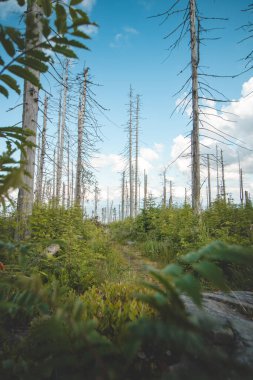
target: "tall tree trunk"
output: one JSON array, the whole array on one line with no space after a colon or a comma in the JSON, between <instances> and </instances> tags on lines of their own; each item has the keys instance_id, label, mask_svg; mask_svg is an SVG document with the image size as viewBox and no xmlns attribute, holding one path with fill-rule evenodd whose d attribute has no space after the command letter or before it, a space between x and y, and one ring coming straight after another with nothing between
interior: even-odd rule
<instances>
[{"instance_id":1,"label":"tall tree trunk","mask_svg":"<svg viewBox=\"0 0 253 380\"><path fill-rule=\"evenodd\" d=\"M216 178L217 194L217 199L221 198L220 197L220 193L219 178L219 159L218 148L216 144Z\"/></svg>"},{"instance_id":2,"label":"tall tree trunk","mask_svg":"<svg viewBox=\"0 0 253 380\"><path fill-rule=\"evenodd\" d=\"M45 162L46 146L46 142L47 122L47 115L48 99L46 95L45 94L44 105L43 125L42 134L41 150L40 155L40 163L38 177L38 178L37 199L39 203L42 202L42 190L43 182L44 170Z\"/></svg>"},{"instance_id":3,"label":"tall tree trunk","mask_svg":"<svg viewBox=\"0 0 253 380\"><path fill-rule=\"evenodd\" d=\"M122 189L121 196L122 194L121 201L121 220L123 221L125 218L125 172L124 170L122 177Z\"/></svg>"},{"instance_id":4,"label":"tall tree trunk","mask_svg":"<svg viewBox=\"0 0 253 380\"><path fill-rule=\"evenodd\" d=\"M144 199L143 206L144 210L146 209L147 205L147 175L145 169L144 171Z\"/></svg>"},{"instance_id":5,"label":"tall tree trunk","mask_svg":"<svg viewBox=\"0 0 253 380\"><path fill-rule=\"evenodd\" d=\"M207 160L208 176L208 206L211 207L211 183L210 168L210 157L208 153L207 156Z\"/></svg>"},{"instance_id":6,"label":"tall tree trunk","mask_svg":"<svg viewBox=\"0 0 253 380\"><path fill-rule=\"evenodd\" d=\"M224 164L223 157L223 152L221 149L221 161L222 177L222 195L225 202L226 202L226 193L225 178Z\"/></svg>"},{"instance_id":7,"label":"tall tree trunk","mask_svg":"<svg viewBox=\"0 0 253 380\"><path fill-rule=\"evenodd\" d=\"M134 201L133 180L133 139L132 134L133 136L133 130L132 119L133 113L132 88L130 85L129 102L129 152L129 158L128 156L129 162L129 200L130 218L132 218L134 213Z\"/></svg>"},{"instance_id":8,"label":"tall tree trunk","mask_svg":"<svg viewBox=\"0 0 253 380\"><path fill-rule=\"evenodd\" d=\"M63 163L64 141L66 125L66 115L67 103L68 81L68 72L69 60L66 60L65 67L64 76L64 80L63 101L61 117L61 121L59 133L59 149L58 153L57 178L57 187L56 196L59 203L61 192L62 183Z\"/></svg>"},{"instance_id":9,"label":"tall tree trunk","mask_svg":"<svg viewBox=\"0 0 253 380\"><path fill-rule=\"evenodd\" d=\"M88 69L87 67L84 71L84 79L82 92L80 100L78 116L78 146L77 159L76 180L76 189L75 200L76 204L80 206L81 200L81 187L82 165L82 161L83 139L83 132L85 117L86 105L87 83L88 73Z\"/></svg>"},{"instance_id":10,"label":"tall tree trunk","mask_svg":"<svg viewBox=\"0 0 253 380\"><path fill-rule=\"evenodd\" d=\"M163 207L166 208L167 198L167 183L166 174L166 170L164 170L163 175Z\"/></svg>"},{"instance_id":11,"label":"tall tree trunk","mask_svg":"<svg viewBox=\"0 0 253 380\"><path fill-rule=\"evenodd\" d=\"M139 172L138 164L139 144L139 115L140 101L140 97L141 96L137 95L136 100L136 116L135 143L135 201L134 205L135 217L137 216L138 212L138 177L139 175L138 170Z\"/></svg>"},{"instance_id":12,"label":"tall tree trunk","mask_svg":"<svg viewBox=\"0 0 253 380\"><path fill-rule=\"evenodd\" d=\"M33 135L29 137L29 141L34 144L34 147L25 147L25 154L21 153L21 160L25 162L24 170L28 174L24 174L22 179L24 186L19 189L17 206L19 218L26 223L27 216L32 215L34 186L34 172L35 164L37 123L38 115L38 105L39 89L28 81L24 81L23 109L22 126L24 130L28 129L32 131ZM30 49L40 41L41 37L41 19L42 11L35 1L28 3L26 15L26 49ZM23 231L17 231L17 237L24 237L29 234L28 227L26 226ZM39 71L31 70L35 77L39 79L40 75Z\"/></svg>"},{"instance_id":13,"label":"tall tree trunk","mask_svg":"<svg viewBox=\"0 0 253 380\"><path fill-rule=\"evenodd\" d=\"M198 51L199 39L197 35L196 28L196 5L195 0L190 0L190 23L191 45L191 57L192 79L192 108L193 122L192 145L192 206L195 213L198 214L200 213L200 159L199 136L199 110L198 106L199 102L198 93L198 70L199 60Z\"/></svg>"}]
</instances>

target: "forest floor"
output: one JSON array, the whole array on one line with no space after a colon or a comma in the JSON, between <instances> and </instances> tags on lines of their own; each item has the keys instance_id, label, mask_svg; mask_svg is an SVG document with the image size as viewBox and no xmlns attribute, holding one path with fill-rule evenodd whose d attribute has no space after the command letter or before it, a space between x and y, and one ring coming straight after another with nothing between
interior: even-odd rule
<instances>
[{"instance_id":1,"label":"forest floor","mask_svg":"<svg viewBox=\"0 0 253 380\"><path fill-rule=\"evenodd\" d=\"M128 264L129 272L133 278L133 280L137 280L135 279L142 280L147 279L149 276L147 269L150 267L156 268L160 268L161 266L162 265L154 261L152 261L143 256L141 252L139 251L134 242L130 241L129 240L126 244L118 245L116 249L120 252L124 259L127 263Z\"/></svg>"}]
</instances>

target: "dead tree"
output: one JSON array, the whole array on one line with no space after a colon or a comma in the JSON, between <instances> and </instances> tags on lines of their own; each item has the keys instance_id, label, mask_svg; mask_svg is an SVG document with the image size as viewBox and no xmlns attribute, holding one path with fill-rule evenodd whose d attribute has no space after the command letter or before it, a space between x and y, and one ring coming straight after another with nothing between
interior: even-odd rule
<instances>
[{"instance_id":1,"label":"dead tree","mask_svg":"<svg viewBox=\"0 0 253 380\"><path fill-rule=\"evenodd\" d=\"M148 183L148 179L146 171L144 169L144 198L143 205L144 211L147 207L147 196L148 192L147 189Z\"/></svg>"},{"instance_id":2,"label":"dead tree","mask_svg":"<svg viewBox=\"0 0 253 380\"><path fill-rule=\"evenodd\" d=\"M221 196L222 196L224 201L226 202L226 194L225 177L224 165L223 156L223 152L221 149L220 156L221 165L222 173L222 181Z\"/></svg>"},{"instance_id":3,"label":"dead tree","mask_svg":"<svg viewBox=\"0 0 253 380\"><path fill-rule=\"evenodd\" d=\"M125 218L125 170L122 175L122 181L121 198L121 220L123 221Z\"/></svg>"},{"instance_id":4,"label":"dead tree","mask_svg":"<svg viewBox=\"0 0 253 380\"><path fill-rule=\"evenodd\" d=\"M210 168L210 158L208 153L207 156L207 161L208 177L208 206L211 207L211 183Z\"/></svg>"},{"instance_id":5,"label":"dead tree","mask_svg":"<svg viewBox=\"0 0 253 380\"><path fill-rule=\"evenodd\" d=\"M76 178L75 199L75 203L80 206L81 198L81 183L82 163L83 141L83 132L85 119L86 105L87 83L88 72L88 68L87 67L84 71L84 75L83 86L80 98L79 108L78 115L78 144L77 159Z\"/></svg>"},{"instance_id":6,"label":"dead tree","mask_svg":"<svg viewBox=\"0 0 253 380\"><path fill-rule=\"evenodd\" d=\"M129 121L128 126L129 140L128 144L129 144L128 150L129 148L128 156L129 154L128 160L129 158L129 204L130 218L132 218L134 214L134 199L133 178L133 98L133 93L132 88L130 85L129 100Z\"/></svg>"},{"instance_id":7,"label":"dead tree","mask_svg":"<svg viewBox=\"0 0 253 380\"><path fill-rule=\"evenodd\" d=\"M199 135L199 106L198 83L199 47L199 42L197 37L196 24L196 7L195 0L190 0L190 23L191 45L191 59L192 77L192 116L193 120L192 143L192 176L193 174L192 183L192 206L195 213L198 214L200 213L200 158Z\"/></svg>"},{"instance_id":8,"label":"dead tree","mask_svg":"<svg viewBox=\"0 0 253 380\"><path fill-rule=\"evenodd\" d=\"M163 207L166 208L167 202L167 185L166 170L164 170L163 175Z\"/></svg>"},{"instance_id":9,"label":"dead tree","mask_svg":"<svg viewBox=\"0 0 253 380\"><path fill-rule=\"evenodd\" d=\"M61 192L62 183L63 167L64 145L65 138L66 120L67 101L68 85L68 72L69 60L66 60L65 63L64 75L63 90L63 99L62 110L61 112L61 107L60 105L59 112L59 121L58 126L59 130L58 141L58 147L57 168L56 191L56 197L59 203Z\"/></svg>"},{"instance_id":10,"label":"dead tree","mask_svg":"<svg viewBox=\"0 0 253 380\"><path fill-rule=\"evenodd\" d=\"M33 204L34 182L35 157L36 151L35 147L36 145L36 137L37 127L38 111L39 89L28 81L24 81L23 107L22 126L24 130L30 129L33 133L29 138L29 140L32 144L32 146L25 147L25 152L21 152L21 159L25 164L24 169L27 174L23 174L22 182L23 186L19 190L17 207L19 216L24 222L32 212ZM26 50L32 49L41 40L42 32L41 18L42 16L41 9L36 2L28 2L26 16ZM39 71L30 69L33 75L39 80L40 75ZM25 226L24 236L29 234L28 228ZM17 234L18 235L24 234L20 230Z\"/></svg>"},{"instance_id":11,"label":"dead tree","mask_svg":"<svg viewBox=\"0 0 253 380\"><path fill-rule=\"evenodd\" d=\"M138 185L139 169L138 164L139 144L139 121L140 101L140 97L141 96L137 95L136 100L136 116L135 135L135 196L134 209L135 217L137 216L138 212Z\"/></svg>"},{"instance_id":12,"label":"dead tree","mask_svg":"<svg viewBox=\"0 0 253 380\"><path fill-rule=\"evenodd\" d=\"M47 95L45 95L44 102L43 125L41 141L40 163L39 167L38 178L37 196L37 200L38 202L42 202L42 192L43 180L45 165L46 144L47 122L47 117L48 99Z\"/></svg>"}]
</instances>

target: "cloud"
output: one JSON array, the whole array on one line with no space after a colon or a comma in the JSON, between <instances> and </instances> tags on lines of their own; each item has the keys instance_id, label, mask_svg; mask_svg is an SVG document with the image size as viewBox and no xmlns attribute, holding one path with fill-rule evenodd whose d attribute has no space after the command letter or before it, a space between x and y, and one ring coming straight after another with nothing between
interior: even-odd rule
<instances>
[{"instance_id":1,"label":"cloud","mask_svg":"<svg viewBox=\"0 0 253 380\"><path fill-rule=\"evenodd\" d=\"M149 148L141 148L140 151L140 156L146 160L149 161L157 160L159 157L159 156L153 149Z\"/></svg>"},{"instance_id":2,"label":"cloud","mask_svg":"<svg viewBox=\"0 0 253 380\"><path fill-rule=\"evenodd\" d=\"M120 32L114 35L113 40L109 45L112 48L120 48L124 46L129 46L133 36L137 36L139 34L138 30L132 27L124 27Z\"/></svg>"},{"instance_id":3,"label":"cloud","mask_svg":"<svg viewBox=\"0 0 253 380\"><path fill-rule=\"evenodd\" d=\"M249 190L253 188L253 177L252 173L253 161L253 78L252 77L242 85L241 96L225 105L221 109L217 109L215 102L205 102L210 108L204 108L204 113L199 117L202 123L200 126L201 144L201 151L202 155L210 154L211 162L211 174L213 185L216 195L216 144L218 147L219 156L222 148L225 168L225 176L227 191L232 192L236 201L238 201L239 187L239 169L238 156L240 159L240 165L243 171L244 176L245 188ZM171 159L176 159L190 141L179 135L173 141L173 145L171 151ZM174 164L181 174L190 177L190 158L182 157ZM201 166L202 181L204 181L207 175L207 170L205 166ZM219 177L221 176L221 168L219 168ZM218 178L220 183L222 178Z\"/></svg>"},{"instance_id":4,"label":"cloud","mask_svg":"<svg viewBox=\"0 0 253 380\"><path fill-rule=\"evenodd\" d=\"M96 0L83 0L82 4L85 10L85 11L90 12L91 12L91 11L95 5L96 4Z\"/></svg>"},{"instance_id":5,"label":"cloud","mask_svg":"<svg viewBox=\"0 0 253 380\"><path fill-rule=\"evenodd\" d=\"M9 16L14 13L19 14L23 13L25 8L26 8L26 5L22 6L22 7L18 5L17 0L7 0L9 1L0 2L0 19L5 19Z\"/></svg>"},{"instance_id":6,"label":"cloud","mask_svg":"<svg viewBox=\"0 0 253 380\"><path fill-rule=\"evenodd\" d=\"M95 35L98 33L99 29L97 26L93 25L84 25L78 28L85 33L90 36L94 36Z\"/></svg>"},{"instance_id":7,"label":"cloud","mask_svg":"<svg viewBox=\"0 0 253 380\"><path fill-rule=\"evenodd\" d=\"M155 2L155 0L138 0L138 3L143 7L144 7L145 10L150 11L153 6L154 6Z\"/></svg>"},{"instance_id":8,"label":"cloud","mask_svg":"<svg viewBox=\"0 0 253 380\"><path fill-rule=\"evenodd\" d=\"M110 168L113 172L122 172L124 169L125 165L124 160L122 156L117 154L107 154L109 155L103 154L99 154L98 156L92 159L92 166L96 169Z\"/></svg>"}]
</instances>

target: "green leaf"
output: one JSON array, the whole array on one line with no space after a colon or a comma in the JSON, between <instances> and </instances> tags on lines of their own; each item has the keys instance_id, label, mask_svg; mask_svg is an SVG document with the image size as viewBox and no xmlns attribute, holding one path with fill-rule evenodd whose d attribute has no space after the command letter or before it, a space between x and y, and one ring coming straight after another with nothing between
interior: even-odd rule
<instances>
[{"instance_id":1,"label":"green leaf","mask_svg":"<svg viewBox=\"0 0 253 380\"><path fill-rule=\"evenodd\" d=\"M11 65L13 66L10 66L6 69L15 75L21 78L30 82L36 86L39 87L40 84L38 78L29 70L20 66L16 65Z\"/></svg>"},{"instance_id":2,"label":"green leaf","mask_svg":"<svg viewBox=\"0 0 253 380\"><path fill-rule=\"evenodd\" d=\"M55 45L52 49L53 51L61 54L69 58L77 58L76 54L73 51L73 50L67 48L67 47L59 45Z\"/></svg>"},{"instance_id":3,"label":"green leaf","mask_svg":"<svg viewBox=\"0 0 253 380\"><path fill-rule=\"evenodd\" d=\"M15 79L14 79L10 76L6 74L2 74L1 76L0 74L0 80L4 82L6 84L16 92L19 94L20 94L20 88Z\"/></svg>"},{"instance_id":4,"label":"green leaf","mask_svg":"<svg viewBox=\"0 0 253 380\"><path fill-rule=\"evenodd\" d=\"M222 270L215 264L211 262L205 261L201 261L203 262L193 264L192 266L194 270L195 270L205 278L216 286L220 288L221 289L226 289L226 287Z\"/></svg>"},{"instance_id":5,"label":"green leaf","mask_svg":"<svg viewBox=\"0 0 253 380\"><path fill-rule=\"evenodd\" d=\"M25 40L22 34L17 29L10 27L8 27L5 29L7 34L8 34L12 41L14 41L17 45L20 50L24 49L25 45Z\"/></svg>"},{"instance_id":6,"label":"green leaf","mask_svg":"<svg viewBox=\"0 0 253 380\"><path fill-rule=\"evenodd\" d=\"M74 6L81 3L83 0L71 0L70 2L70 6Z\"/></svg>"},{"instance_id":7,"label":"green leaf","mask_svg":"<svg viewBox=\"0 0 253 380\"><path fill-rule=\"evenodd\" d=\"M71 33L73 36L79 37L85 39L91 39L91 37L87 34L81 31L81 30L77 30Z\"/></svg>"},{"instance_id":8,"label":"green leaf","mask_svg":"<svg viewBox=\"0 0 253 380\"><path fill-rule=\"evenodd\" d=\"M89 23L90 25L90 21L88 15L84 11L80 9L76 9L76 12L81 16L81 20L88 25Z\"/></svg>"},{"instance_id":9,"label":"green leaf","mask_svg":"<svg viewBox=\"0 0 253 380\"><path fill-rule=\"evenodd\" d=\"M13 57L15 54L15 49L13 44L11 40L10 39L6 39L4 36L0 35L0 40L5 50L9 56Z\"/></svg>"},{"instance_id":10,"label":"green leaf","mask_svg":"<svg viewBox=\"0 0 253 380\"><path fill-rule=\"evenodd\" d=\"M67 32L67 24L66 22L67 16L65 8L60 4L58 2L55 7L56 13L56 17L55 24L58 33L63 34Z\"/></svg>"},{"instance_id":11,"label":"green leaf","mask_svg":"<svg viewBox=\"0 0 253 380\"><path fill-rule=\"evenodd\" d=\"M51 0L40 0L39 3L41 6L43 10L45 15L48 17L51 15L52 11L52 5Z\"/></svg>"},{"instance_id":12,"label":"green leaf","mask_svg":"<svg viewBox=\"0 0 253 380\"><path fill-rule=\"evenodd\" d=\"M29 57L22 57L18 59L17 58L17 63L18 62L30 68L40 72L42 73L47 72L48 68L46 64L34 58L27 56Z\"/></svg>"},{"instance_id":13,"label":"green leaf","mask_svg":"<svg viewBox=\"0 0 253 380\"><path fill-rule=\"evenodd\" d=\"M88 50L87 46L76 40L68 40L67 38L63 37L55 37L51 39L58 44L63 45L67 45L76 47L81 48Z\"/></svg>"},{"instance_id":14,"label":"green leaf","mask_svg":"<svg viewBox=\"0 0 253 380\"><path fill-rule=\"evenodd\" d=\"M0 86L0 93L2 93L7 99L9 95L9 94L7 89L1 85Z\"/></svg>"},{"instance_id":15,"label":"green leaf","mask_svg":"<svg viewBox=\"0 0 253 380\"><path fill-rule=\"evenodd\" d=\"M50 56L46 55L45 52L44 52L40 50L36 50L34 49L28 52L27 56L31 56L41 61L48 62L50 60Z\"/></svg>"},{"instance_id":16,"label":"green leaf","mask_svg":"<svg viewBox=\"0 0 253 380\"><path fill-rule=\"evenodd\" d=\"M42 32L45 38L47 39L49 36L51 32L50 24L48 19L44 18L42 21Z\"/></svg>"},{"instance_id":17,"label":"green leaf","mask_svg":"<svg viewBox=\"0 0 253 380\"><path fill-rule=\"evenodd\" d=\"M182 292L189 296L193 301L196 305L200 306L201 304L202 299L201 294L201 289L199 281L192 275L190 274L186 274L175 280L175 286Z\"/></svg>"},{"instance_id":18,"label":"green leaf","mask_svg":"<svg viewBox=\"0 0 253 380\"><path fill-rule=\"evenodd\" d=\"M183 270L181 266L176 264L171 264L162 269L162 273L166 275L166 276L168 275L173 277L177 277L182 274Z\"/></svg>"}]
</instances>

